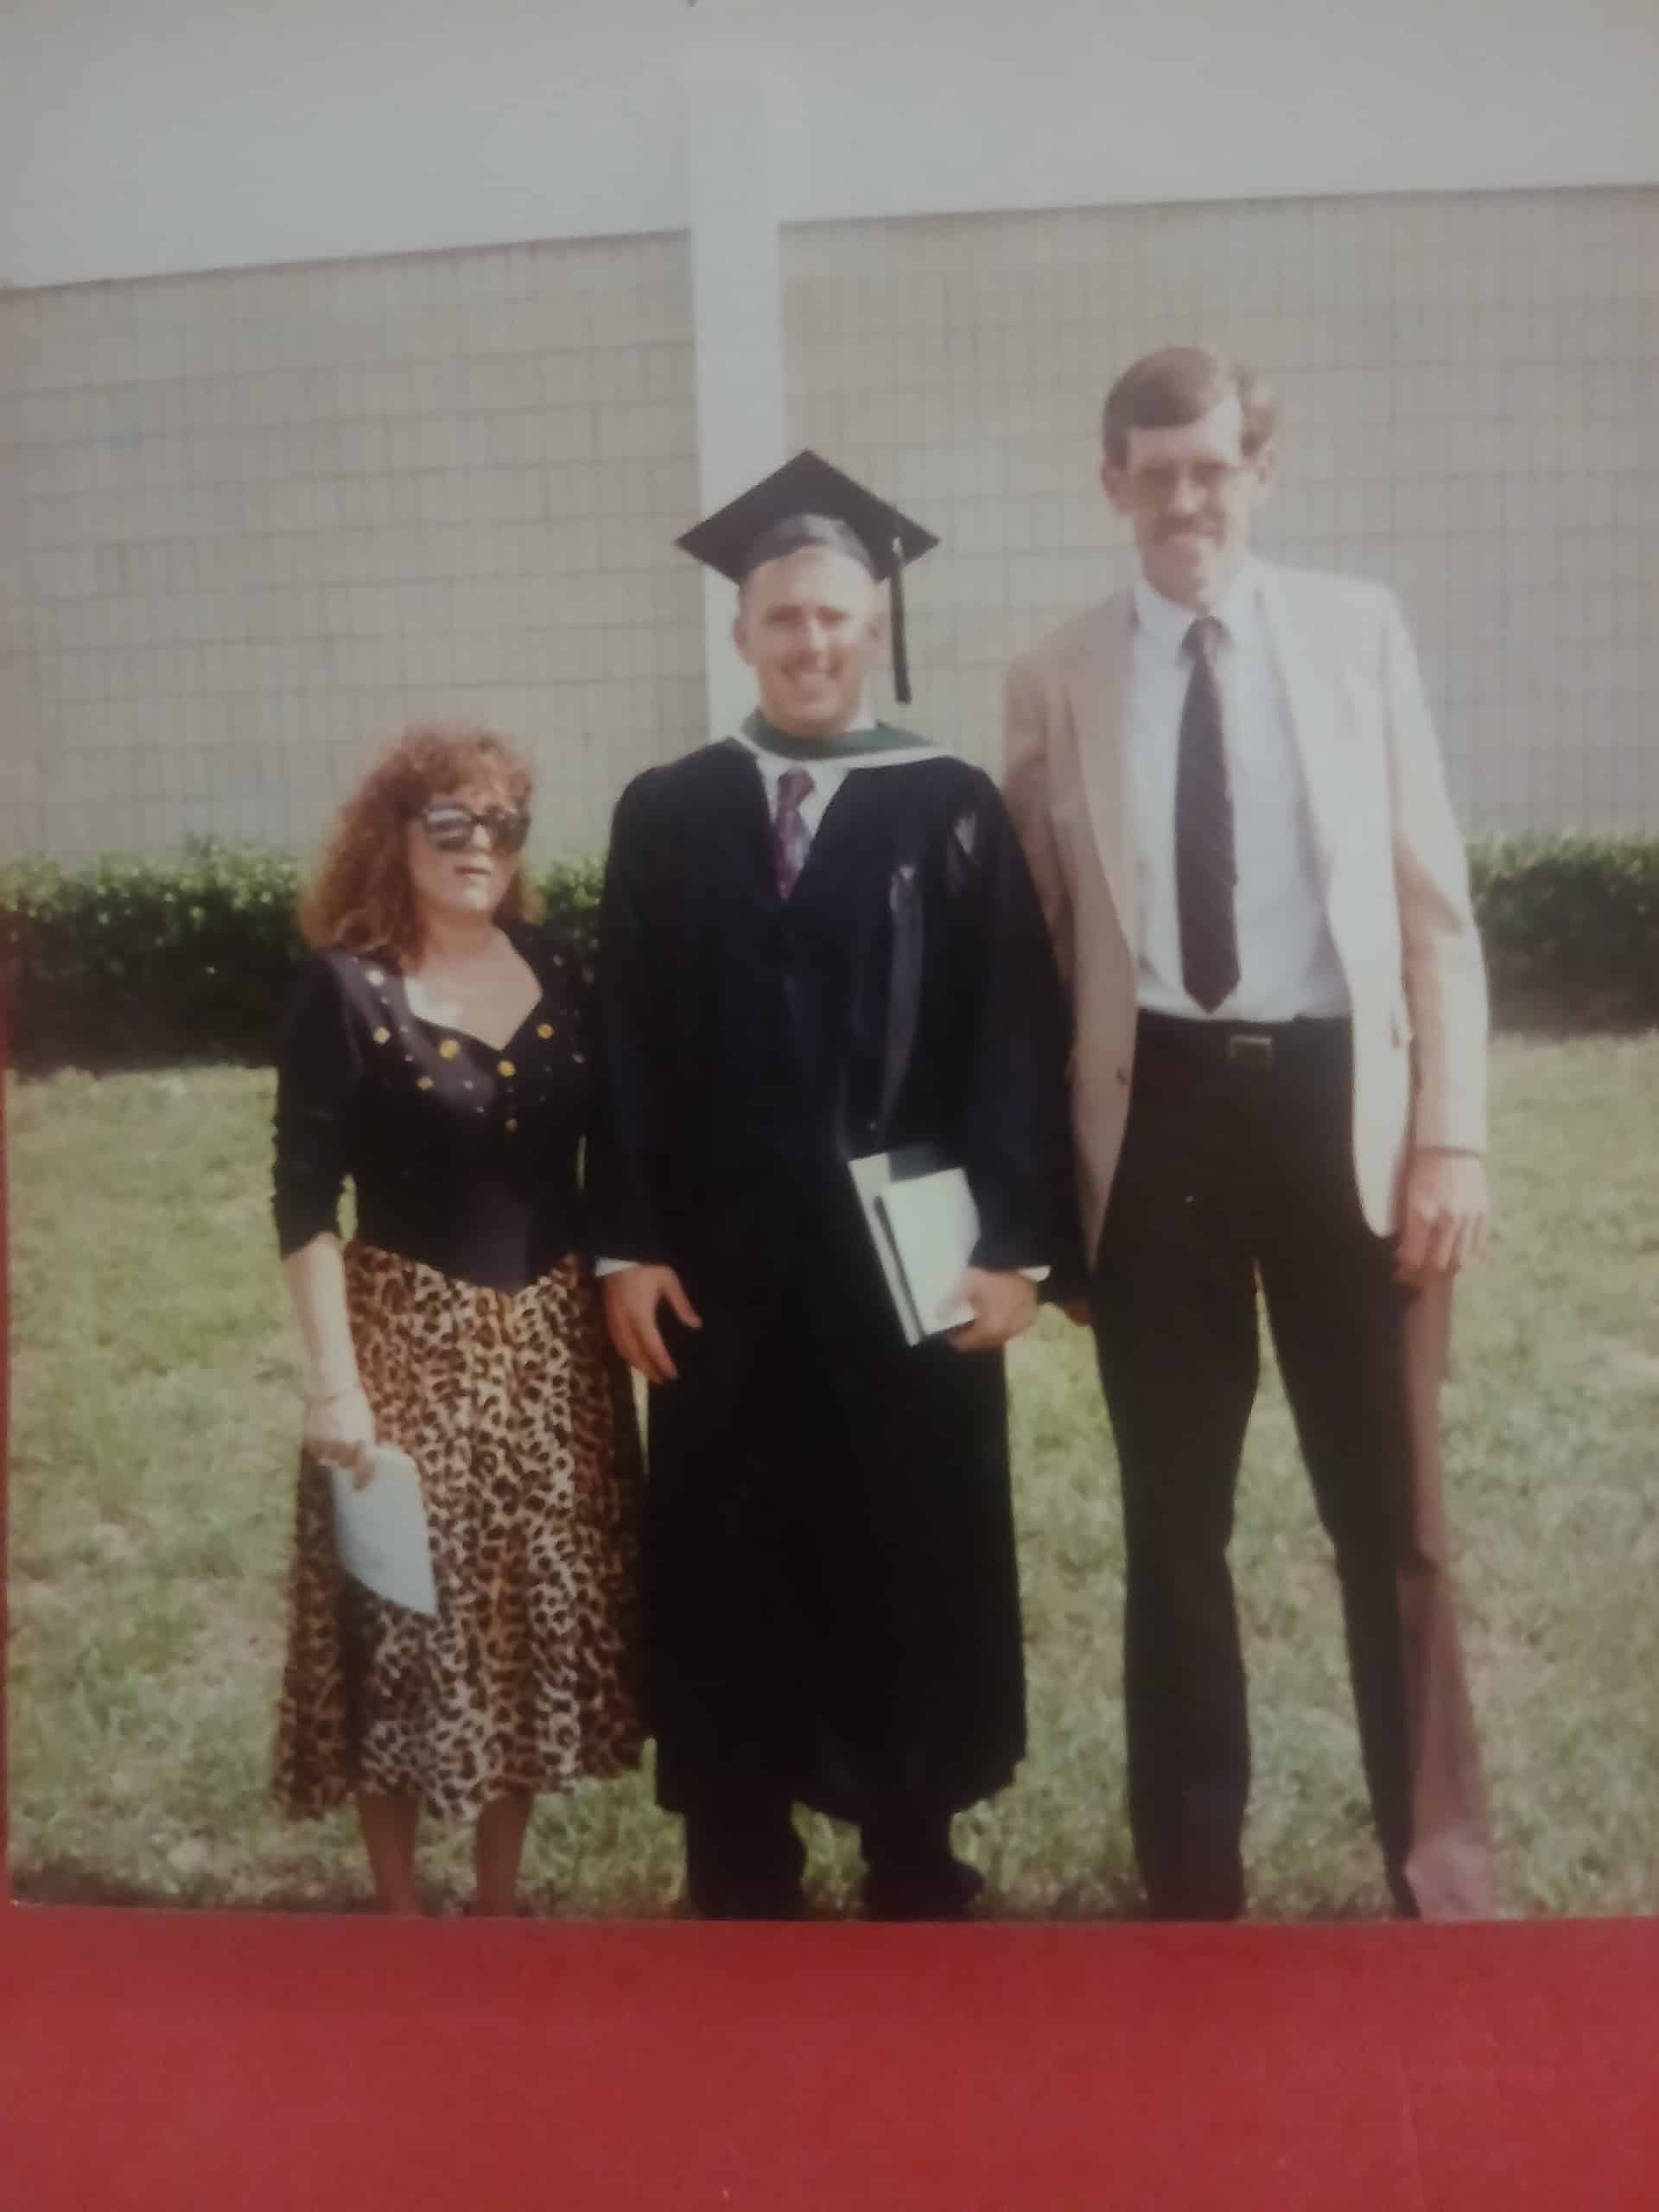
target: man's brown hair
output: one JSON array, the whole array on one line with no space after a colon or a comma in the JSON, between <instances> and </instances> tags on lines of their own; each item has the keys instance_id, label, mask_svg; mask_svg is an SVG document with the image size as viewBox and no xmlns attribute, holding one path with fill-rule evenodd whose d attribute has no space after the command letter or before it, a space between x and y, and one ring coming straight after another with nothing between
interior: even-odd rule
<instances>
[{"instance_id":1,"label":"man's brown hair","mask_svg":"<svg viewBox=\"0 0 1659 2212\"><path fill-rule=\"evenodd\" d=\"M1270 441L1278 421L1276 396L1263 378L1205 348L1171 346L1138 359L1118 378L1107 396L1103 417L1103 442L1107 460L1116 468L1126 466L1130 429L1176 428L1198 421L1236 392L1243 416L1243 452L1250 458Z\"/></svg>"}]
</instances>

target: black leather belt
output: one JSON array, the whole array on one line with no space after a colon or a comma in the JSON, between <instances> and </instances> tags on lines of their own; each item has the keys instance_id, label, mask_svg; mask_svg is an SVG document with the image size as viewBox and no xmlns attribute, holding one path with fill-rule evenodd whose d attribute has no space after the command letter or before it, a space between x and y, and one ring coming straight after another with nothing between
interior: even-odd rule
<instances>
[{"instance_id":1,"label":"black leather belt","mask_svg":"<svg viewBox=\"0 0 1659 2212\"><path fill-rule=\"evenodd\" d=\"M1349 1048L1352 1024L1349 1016L1304 1017L1284 1022L1257 1023L1189 1018L1142 1009L1137 1019L1136 1052L1229 1068L1246 1075L1266 1075L1281 1067L1328 1064Z\"/></svg>"}]
</instances>

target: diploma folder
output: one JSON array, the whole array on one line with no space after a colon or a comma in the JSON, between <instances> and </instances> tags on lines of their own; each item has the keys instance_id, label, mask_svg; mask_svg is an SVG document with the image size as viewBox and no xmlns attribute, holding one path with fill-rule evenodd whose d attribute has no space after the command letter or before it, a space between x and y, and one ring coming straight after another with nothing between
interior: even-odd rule
<instances>
[{"instance_id":1,"label":"diploma folder","mask_svg":"<svg viewBox=\"0 0 1659 2212\"><path fill-rule=\"evenodd\" d=\"M373 1450L372 1478L359 1490L350 1468L331 1465L336 1550L340 1570L382 1599L425 1615L436 1616L437 1605L426 1517L416 1462L397 1446L381 1446Z\"/></svg>"},{"instance_id":2,"label":"diploma folder","mask_svg":"<svg viewBox=\"0 0 1659 2212\"><path fill-rule=\"evenodd\" d=\"M918 1145L851 1160L849 1166L906 1344L912 1345L972 1320L972 1308L960 1300L948 1304L969 1264L981 1225L965 1172L946 1163L936 1146Z\"/></svg>"}]
</instances>

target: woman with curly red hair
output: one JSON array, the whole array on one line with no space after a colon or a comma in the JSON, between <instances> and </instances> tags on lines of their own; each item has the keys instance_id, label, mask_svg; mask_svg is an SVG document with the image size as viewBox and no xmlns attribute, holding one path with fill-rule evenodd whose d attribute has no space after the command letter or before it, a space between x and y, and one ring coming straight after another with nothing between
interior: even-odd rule
<instances>
[{"instance_id":1,"label":"woman with curly red hair","mask_svg":"<svg viewBox=\"0 0 1659 2212\"><path fill-rule=\"evenodd\" d=\"M418 1912L414 1844L422 1811L474 1822L475 1911L511 1911L532 1796L637 1764L635 1535L640 1457L626 1373L607 1344L582 1231L578 1162L588 1100L588 996L580 957L534 926L539 906L522 867L531 779L518 753L488 732L419 728L398 740L347 802L301 916L313 953L299 981L278 1066L274 1211L304 1351L306 1399L287 1658L277 1729L276 1793L293 1815L316 1815L353 1796L379 1905ZM415 1461L427 1525L436 1611L392 1603L340 1572L329 1464L368 1478L377 1447L391 1445ZM341 1245L337 1210L347 1179L355 1191L355 1236Z\"/></svg>"}]
</instances>

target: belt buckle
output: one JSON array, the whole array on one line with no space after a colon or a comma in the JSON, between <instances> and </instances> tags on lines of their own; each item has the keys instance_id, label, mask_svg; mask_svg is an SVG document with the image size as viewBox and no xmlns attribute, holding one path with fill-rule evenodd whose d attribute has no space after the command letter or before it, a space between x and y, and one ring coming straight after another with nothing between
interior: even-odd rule
<instances>
[{"instance_id":1,"label":"belt buckle","mask_svg":"<svg viewBox=\"0 0 1659 2212\"><path fill-rule=\"evenodd\" d=\"M1274 1039L1270 1036L1258 1033L1245 1033L1230 1035L1227 1039L1226 1056L1230 1063L1264 1073L1271 1071L1274 1062Z\"/></svg>"}]
</instances>

